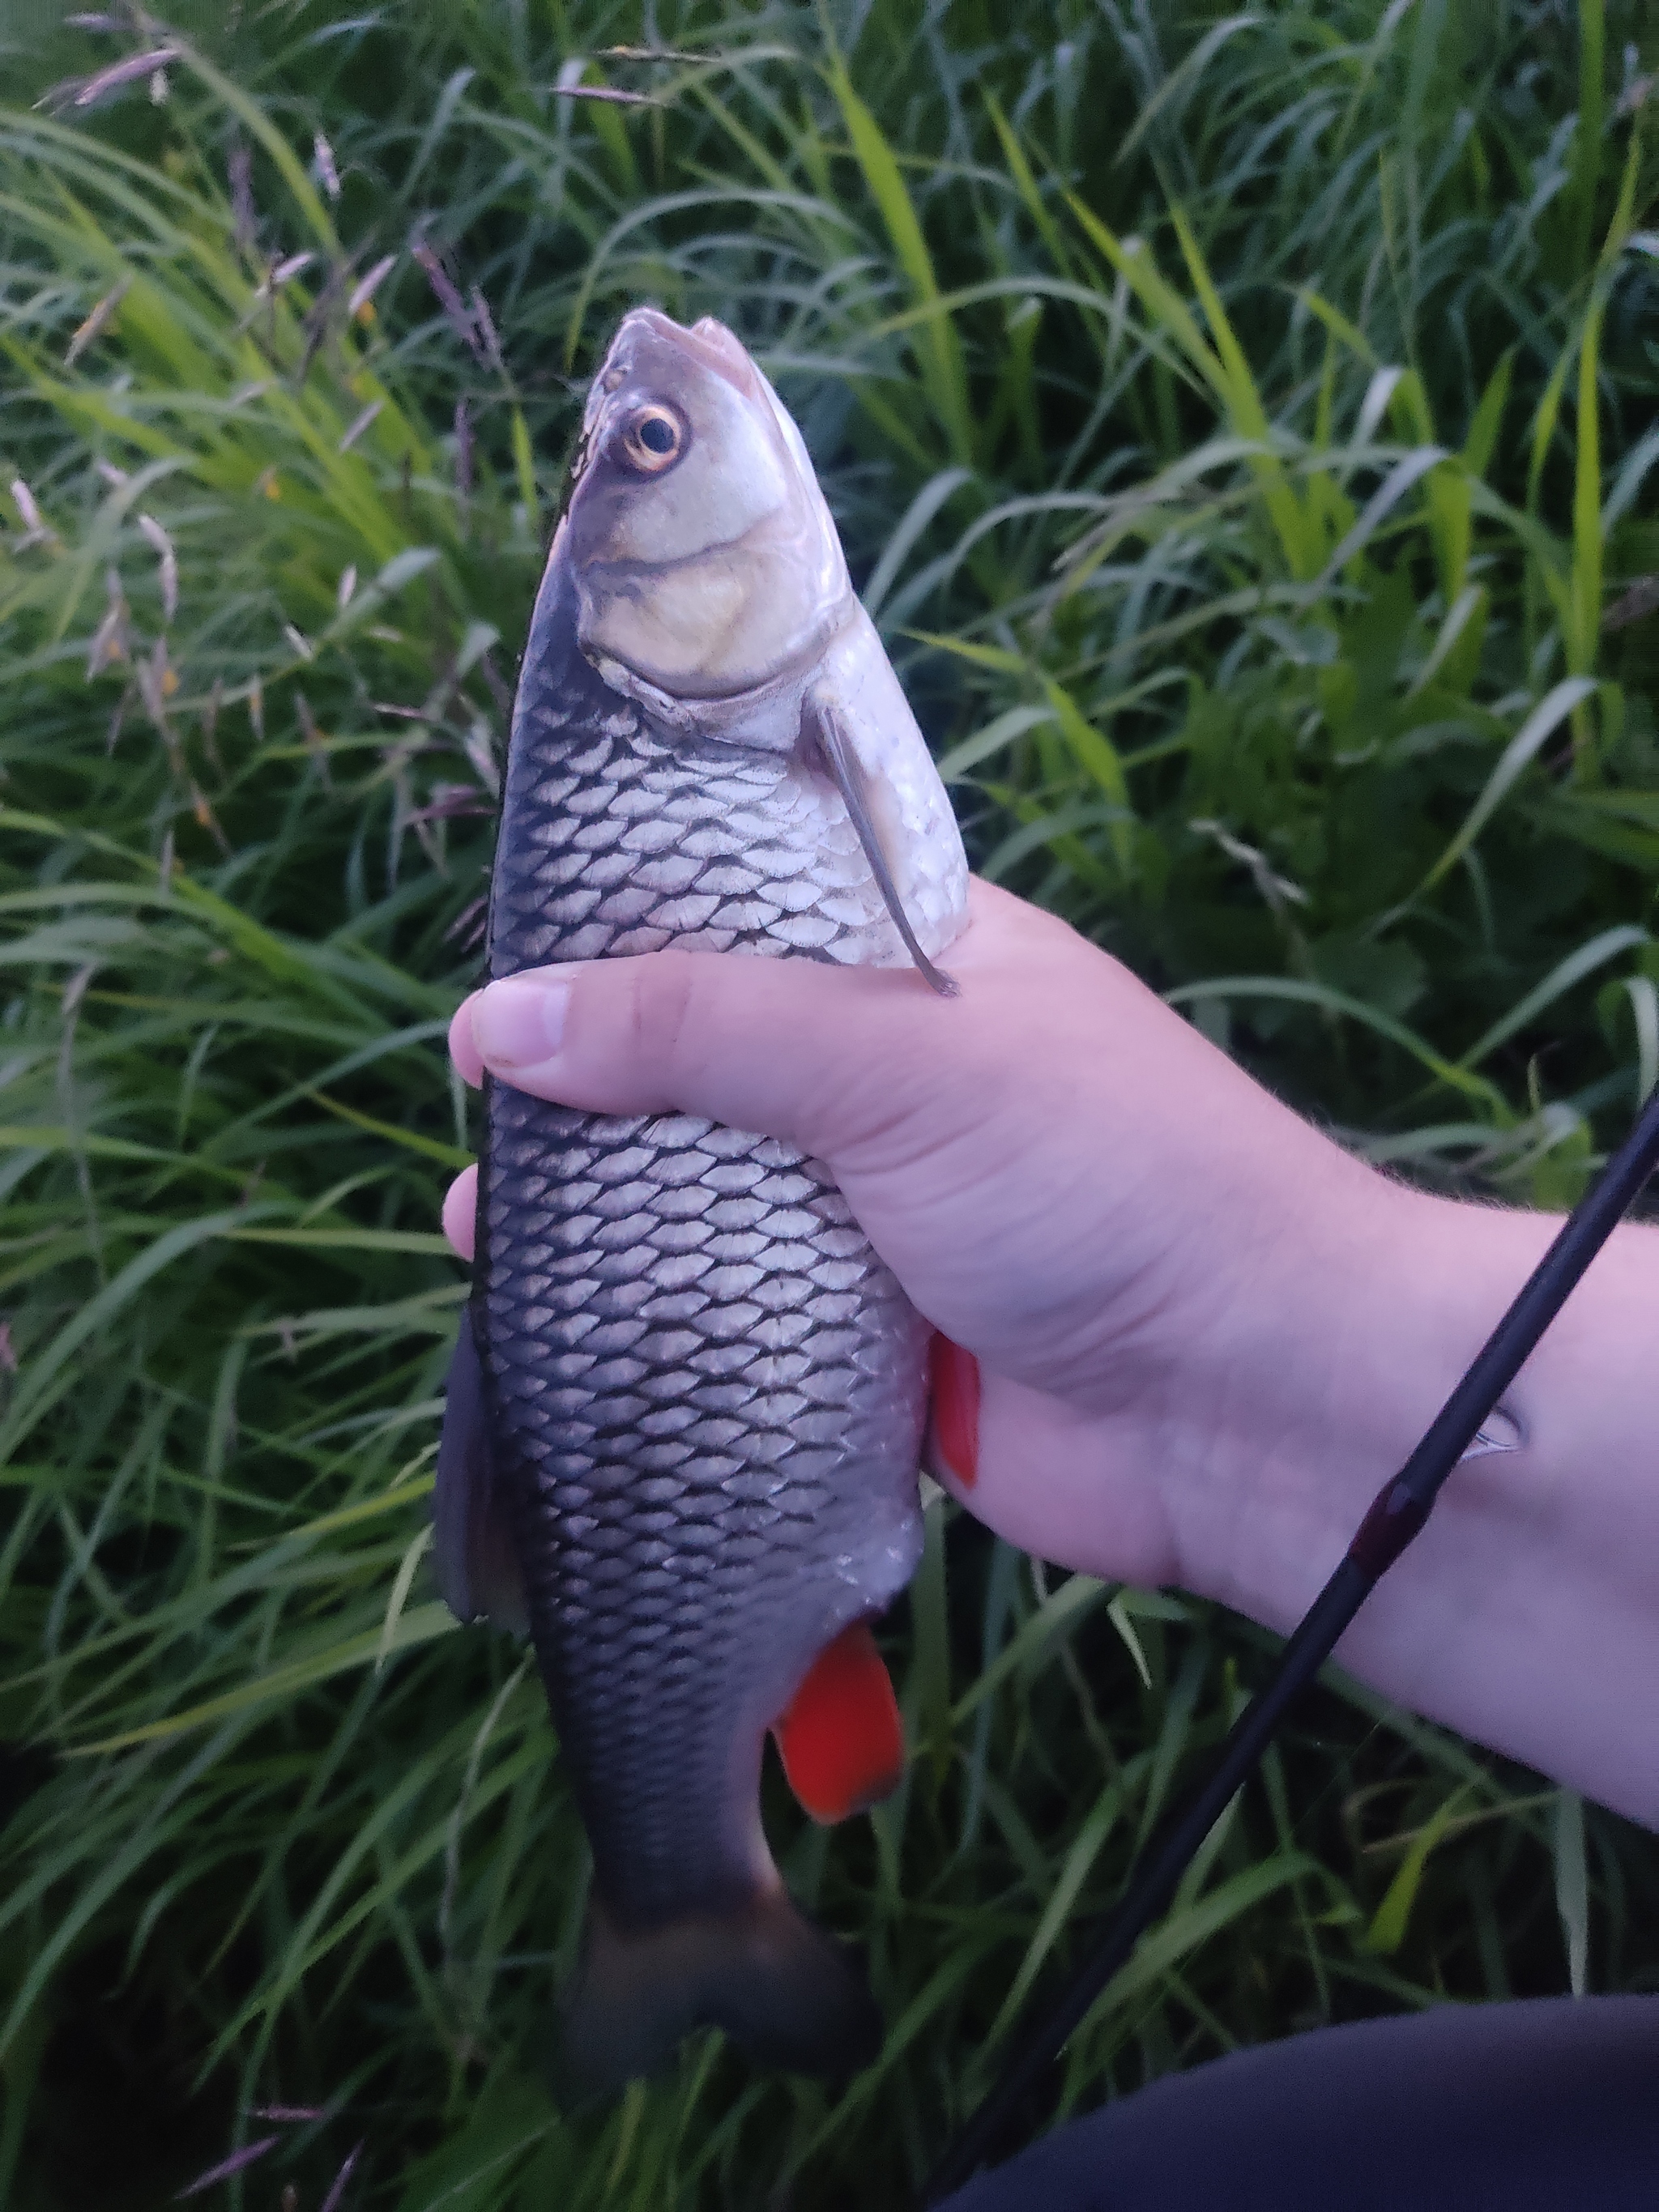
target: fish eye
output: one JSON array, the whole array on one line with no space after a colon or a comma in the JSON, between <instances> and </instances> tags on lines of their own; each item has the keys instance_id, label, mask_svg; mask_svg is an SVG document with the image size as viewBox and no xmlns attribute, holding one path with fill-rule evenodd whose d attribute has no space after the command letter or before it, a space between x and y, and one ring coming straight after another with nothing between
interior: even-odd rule
<instances>
[{"instance_id":1,"label":"fish eye","mask_svg":"<svg viewBox=\"0 0 1659 2212\"><path fill-rule=\"evenodd\" d=\"M634 470L645 474L660 473L679 458L687 441L685 430L678 416L662 405L649 404L638 408L629 421L621 442L622 457Z\"/></svg>"}]
</instances>

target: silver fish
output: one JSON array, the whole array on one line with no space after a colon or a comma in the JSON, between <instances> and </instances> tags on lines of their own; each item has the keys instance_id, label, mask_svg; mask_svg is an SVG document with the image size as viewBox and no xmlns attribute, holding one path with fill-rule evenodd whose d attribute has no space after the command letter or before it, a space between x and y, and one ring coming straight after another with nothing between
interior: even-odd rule
<instances>
[{"instance_id":1,"label":"silver fish","mask_svg":"<svg viewBox=\"0 0 1659 2212\"><path fill-rule=\"evenodd\" d=\"M582 1970L564 2000L566 2066L581 2084L607 2087L657 2067L693 2027L719 2025L763 2063L842 2074L874 2055L880 2022L850 1958L787 1897L762 1830L757 1797L763 1742L828 1648L889 1605L913 1573L921 1546L917 1492L928 1331L862 1233L825 1168L787 1145L685 1115L606 1117L566 1110L495 1084L489 1089L474 1292L451 1377L434 1503L441 1578L453 1607L531 1632L593 1855L592 1906ZM920 968L938 989L955 988L933 966L965 921L967 866L948 799L873 627L853 592L837 535L798 429L738 340L711 319L688 330L645 308L623 320L590 392L565 512L536 605L514 717L491 896L489 975L685 944L738 954Z\"/></svg>"}]
</instances>

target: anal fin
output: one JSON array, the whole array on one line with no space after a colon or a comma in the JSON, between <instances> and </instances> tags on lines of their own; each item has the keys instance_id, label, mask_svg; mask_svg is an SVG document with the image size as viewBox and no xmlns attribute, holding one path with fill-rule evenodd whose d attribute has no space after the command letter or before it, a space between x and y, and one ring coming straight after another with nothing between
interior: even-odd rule
<instances>
[{"instance_id":1,"label":"anal fin","mask_svg":"<svg viewBox=\"0 0 1659 2212\"><path fill-rule=\"evenodd\" d=\"M464 1622L487 1617L493 1625L522 1637L529 1634L529 1613L507 1498L497 1474L491 1450L482 1366L470 1310L465 1312L448 1376L434 1492L434 1552L440 1590L453 1612Z\"/></svg>"},{"instance_id":2,"label":"anal fin","mask_svg":"<svg viewBox=\"0 0 1659 2212\"><path fill-rule=\"evenodd\" d=\"M828 1826L867 1808L890 1794L902 1778L905 1754L903 1725L890 1678L867 1621L860 1620L843 1631L821 1652L783 1715L774 1723L774 1732L788 1781L798 1800L812 1818Z\"/></svg>"}]
</instances>

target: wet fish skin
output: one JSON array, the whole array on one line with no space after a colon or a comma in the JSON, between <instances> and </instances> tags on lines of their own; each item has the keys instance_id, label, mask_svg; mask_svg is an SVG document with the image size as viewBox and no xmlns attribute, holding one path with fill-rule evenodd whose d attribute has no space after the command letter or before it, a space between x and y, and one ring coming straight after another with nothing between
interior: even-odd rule
<instances>
[{"instance_id":1,"label":"wet fish skin","mask_svg":"<svg viewBox=\"0 0 1659 2212\"><path fill-rule=\"evenodd\" d=\"M811 1660L847 1621L890 1602L913 1571L920 1536L915 1503L926 1328L862 1235L827 1170L789 1146L687 1116L590 1116L491 1084L477 1248L495 1435L533 1483L520 1494L520 1559L594 1853L599 1888L622 1925L728 1905L750 1893L765 1865L756 1809L761 1742ZM544 688L521 700L503 812L491 969L637 948L673 915L719 939L733 925L701 915L711 900L754 939L803 918L766 895L774 880L754 860L756 817L778 788L774 764L669 744L548 638L538 661ZM634 823L668 820L678 833L657 867L628 847ZM576 883L550 892L557 846L575 823ZM811 943L841 929L805 911ZM612 856L627 861L595 899ZM683 888L688 843L698 871Z\"/></svg>"},{"instance_id":2,"label":"wet fish skin","mask_svg":"<svg viewBox=\"0 0 1659 2212\"><path fill-rule=\"evenodd\" d=\"M458 1611L526 1609L593 1855L594 1918L582 1977L567 2001L566 2062L581 2080L605 2084L652 2068L690 2027L718 2023L771 2063L843 2072L872 2055L879 2022L845 1955L787 1899L760 1826L757 1790L764 1738L819 1653L848 1623L882 1611L910 1577L921 1547L916 1495L928 1331L860 1231L826 1168L786 1145L686 1116L594 1117L490 1084L480 1182L477 1283L462 1364L476 1357L490 1483L512 1517L509 1572L490 1520L442 1505L446 1483L478 1485L478 1435L447 1428L440 1471L441 1526L483 1531L451 1543L443 1574ZM792 618L781 674L690 705L605 652L605 584L577 557L593 532L579 485L537 604L515 713L492 894L489 974L690 943L741 954L897 963L909 957L840 788L800 734L810 700L858 753L896 887L925 952L941 952L962 921L966 868L948 805L879 645L844 580L823 617ZM676 326L630 317L606 364L672 393ZM787 521L834 586L839 554L826 514ZM737 626L745 651L767 624L750 609Z\"/></svg>"}]
</instances>

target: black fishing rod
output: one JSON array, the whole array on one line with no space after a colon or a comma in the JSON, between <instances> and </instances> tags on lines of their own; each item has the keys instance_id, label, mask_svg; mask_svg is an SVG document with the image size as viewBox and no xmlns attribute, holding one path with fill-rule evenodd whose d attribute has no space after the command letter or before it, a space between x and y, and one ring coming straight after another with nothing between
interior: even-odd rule
<instances>
[{"instance_id":1,"label":"black fishing rod","mask_svg":"<svg viewBox=\"0 0 1659 2212\"><path fill-rule=\"evenodd\" d=\"M1021 2036L1000 2079L924 2184L921 2203L930 2207L969 2179L987 2158L1007 2156L1021 2144L1034 2094L1098 1997L1128 1960L1143 1932L1166 1910L1187 1868L1238 1790L1255 1773L1285 1713L1318 1672L1373 1588L1424 1527L1438 1492L1597 1253L1659 1164L1659 1091L1656 1093L1560 1231L1407 1462L1373 1501L1339 1566L1291 1634L1269 1681L1230 1731L1204 1781L1158 1833L1089 1952L1047 2010Z\"/></svg>"}]
</instances>

